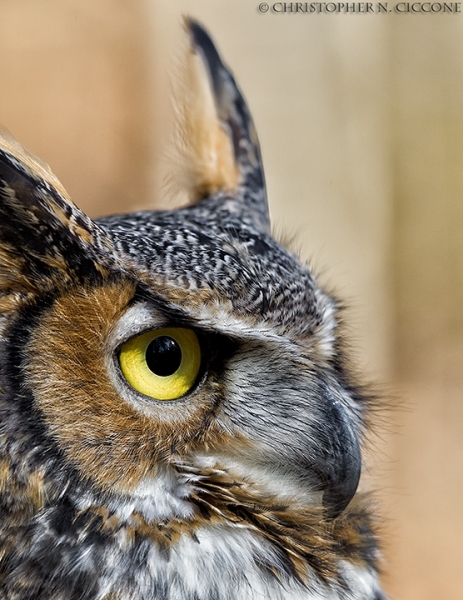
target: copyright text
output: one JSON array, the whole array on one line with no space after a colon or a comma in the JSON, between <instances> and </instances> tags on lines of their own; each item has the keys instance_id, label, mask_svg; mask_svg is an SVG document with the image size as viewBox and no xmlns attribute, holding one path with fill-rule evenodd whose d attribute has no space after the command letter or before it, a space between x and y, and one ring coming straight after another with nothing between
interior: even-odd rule
<instances>
[{"instance_id":1,"label":"copyright text","mask_svg":"<svg viewBox=\"0 0 463 600\"><path fill-rule=\"evenodd\" d=\"M258 8L259 12L264 13L270 12L275 14L292 13L390 13L410 13L414 14L423 13L435 14L440 13L461 13L461 2L401 2L393 4L386 2L301 2L278 2L271 4L265 3L259 4Z\"/></svg>"}]
</instances>

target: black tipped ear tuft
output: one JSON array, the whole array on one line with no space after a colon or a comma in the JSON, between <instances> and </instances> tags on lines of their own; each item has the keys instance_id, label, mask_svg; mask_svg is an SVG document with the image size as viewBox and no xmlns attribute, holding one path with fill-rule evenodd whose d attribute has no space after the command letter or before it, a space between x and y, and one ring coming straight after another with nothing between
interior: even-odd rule
<instances>
[{"instance_id":1,"label":"black tipped ear tuft","mask_svg":"<svg viewBox=\"0 0 463 600\"><path fill-rule=\"evenodd\" d=\"M221 192L235 199L234 213L241 211L252 221L254 215L256 228L268 231L269 223L264 177L258 139L249 110L231 72L224 64L210 36L200 24L191 19L185 19L185 25L190 38L190 50L187 61L185 93L181 99L180 114L181 125L180 129L183 177L182 182L192 204Z\"/></svg>"},{"instance_id":2,"label":"black tipped ear tuft","mask_svg":"<svg viewBox=\"0 0 463 600\"><path fill-rule=\"evenodd\" d=\"M103 266L105 257L110 257L112 253L103 251L109 242L93 221L72 203L61 184L46 164L24 150L3 128L0 132L0 313L11 309L20 298L60 287L78 278L101 274L107 265Z\"/></svg>"},{"instance_id":3,"label":"black tipped ear tuft","mask_svg":"<svg viewBox=\"0 0 463 600\"><path fill-rule=\"evenodd\" d=\"M212 40L204 28L196 22L191 19L188 23L193 45L201 54L207 68L213 92L215 104L220 122L227 132L232 142L236 161L242 169L254 169L259 167L259 174L262 174L258 141L253 122L245 101L229 69L224 65Z\"/></svg>"}]
</instances>

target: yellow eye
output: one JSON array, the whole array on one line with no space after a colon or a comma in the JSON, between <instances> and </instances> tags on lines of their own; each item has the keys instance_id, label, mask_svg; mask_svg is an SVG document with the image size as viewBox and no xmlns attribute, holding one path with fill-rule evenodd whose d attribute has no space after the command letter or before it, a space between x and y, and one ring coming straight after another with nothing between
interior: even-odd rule
<instances>
[{"instance_id":1,"label":"yellow eye","mask_svg":"<svg viewBox=\"0 0 463 600\"><path fill-rule=\"evenodd\" d=\"M131 339L121 347L119 358L120 366L123 374L129 384L140 393L158 400L174 400L186 394L195 383L201 365L201 349L196 335L192 330L181 328L165 328L145 333Z\"/></svg>"}]
</instances>

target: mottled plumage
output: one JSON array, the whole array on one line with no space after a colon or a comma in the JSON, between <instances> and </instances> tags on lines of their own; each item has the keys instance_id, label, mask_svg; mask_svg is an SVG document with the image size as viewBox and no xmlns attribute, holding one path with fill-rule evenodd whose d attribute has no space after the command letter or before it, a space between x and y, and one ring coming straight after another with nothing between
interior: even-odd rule
<instances>
[{"instance_id":1,"label":"mottled plumage","mask_svg":"<svg viewBox=\"0 0 463 600\"><path fill-rule=\"evenodd\" d=\"M91 220L73 204L49 169L5 135L0 140L0 597L6 600L131 600L332 599L379 600L383 597L377 578L378 555L368 496L357 493L361 467L360 441L365 429L369 400L353 383L339 342L337 302L320 288L309 269L271 237L259 146L247 105L205 31L192 21L186 23L191 41L187 72L190 93L179 110L182 124L178 156L184 170L178 177L191 203L177 211L143 212ZM160 400L158 382L174 397Z\"/></svg>"}]
</instances>

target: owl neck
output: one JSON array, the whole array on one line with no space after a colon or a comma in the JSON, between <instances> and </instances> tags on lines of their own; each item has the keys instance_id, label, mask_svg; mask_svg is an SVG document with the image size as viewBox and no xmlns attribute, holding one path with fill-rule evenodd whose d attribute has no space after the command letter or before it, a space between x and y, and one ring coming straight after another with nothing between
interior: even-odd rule
<instances>
[{"instance_id":1,"label":"owl neck","mask_svg":"<svg viewBox=\"0 0 463 600\"><path fill-rule=\"evenodd\" d=\"M205 599L229 599L232 588L235 596L247 600L264 597L279 600L343 598L347 588L356 599L375 600L380 598L375 565L373 561L375 542L367 513L358 499L338 520L328 522L312 507L277 504L272 496L257 495L229 473L213 470L202 474L166 469L161 478L138 486L132 497L115 494L104 495L75 481L56 482L42 470L28 469L28 473L15 468L10 460L1 482L5 491L0 497L4 511L8 512L0 527L4 558L3 563L18 581L9 583L11 590L24 585L24 576L42 564L37 575L41 588L48 591L38 598L95 598L116 597L124 600L135 597L140 600L160 598ZM62 596L51 594L57 585L64 591ZM85 594L77 595L76 589L86 589Z\"/></svg>"}]
</instances>

